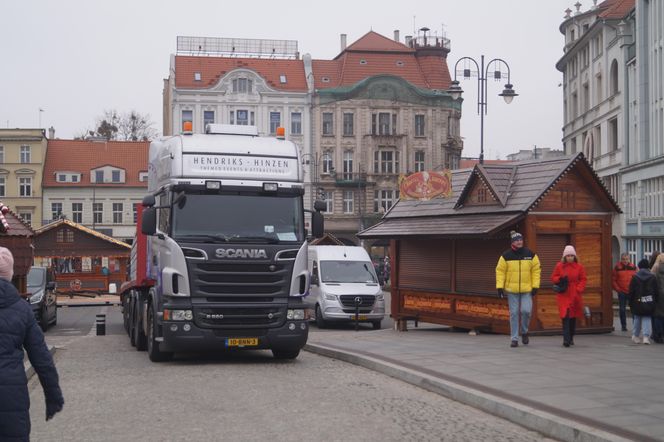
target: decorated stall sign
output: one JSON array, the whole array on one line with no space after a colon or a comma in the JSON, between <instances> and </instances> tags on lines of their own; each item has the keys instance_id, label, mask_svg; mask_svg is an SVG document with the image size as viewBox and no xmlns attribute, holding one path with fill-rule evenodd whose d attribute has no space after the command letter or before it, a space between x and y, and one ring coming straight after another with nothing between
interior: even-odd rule
<instances>
[{"instance_id":1,"label":"decorated stall sign","mask_svg":"<svg viewBox=\"0 0 664 442\"><path fill-rule=\"evenodd\" d=\"M407 200L429 200L435 198L447 198L452 195L451 172L448 170L439 172L428 171L419 172L406 176L400 176L399 181L400 199Z\"/></svg>"}]
</instances>

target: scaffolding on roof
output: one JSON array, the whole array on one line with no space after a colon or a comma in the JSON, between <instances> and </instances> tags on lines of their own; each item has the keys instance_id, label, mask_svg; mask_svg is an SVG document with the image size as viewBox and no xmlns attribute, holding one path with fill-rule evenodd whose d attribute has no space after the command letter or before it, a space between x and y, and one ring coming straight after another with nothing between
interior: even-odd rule
<instances>
[{"instance_id":1,"label":"scaffolding on roof","mask_svg":"<svg viewBox=\"0 0 664 442\"><path fill-rule=\"evenodd\" d=\"M252 58L299 59L298 42L293 40L249 39L230 38L177 36L177 55L193 55L208 56L221 55Z\"/></svg>"}]
</instances>

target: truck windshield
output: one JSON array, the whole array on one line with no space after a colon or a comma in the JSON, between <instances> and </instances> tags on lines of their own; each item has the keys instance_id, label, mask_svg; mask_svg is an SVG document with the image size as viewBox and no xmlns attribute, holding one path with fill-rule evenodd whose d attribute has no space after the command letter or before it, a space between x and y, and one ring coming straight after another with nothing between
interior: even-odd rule
<instances>
[{"instance_id":1,"label":"truck windshield","mask_svg":"<svg viewBox=\"0 0 664 442\"><path fill-rule=\"evenodd\" d=\"M174 239L196 242L250 242L263 243L302 242L304 238L301 197L290 195L286 196L202 194L186 194L185 200L172 206L172 235Z\"/></svg>"},{"instance_id":2,"label":"truck windshield","mask_svg":"<svg viewBox=\"0 0 664 442\"><path fill-rule=\"evenodd\" d=\"M44 280L46 272L44 268L31 268L28 273L27 278L27 286L32 287L38 287L43 285Z\"/></svg>"},{"instance_id":3,"label":"truck windshield","mask_svg":"<svg viewBox=\"0 0 664 442\"><path fill-rule=\"evenodd\" d=\"M360 261L321 261L320 264L322 282L329 283L378 283L377 279L374 273L370 262Z\"/></svg>"}]
</instances>

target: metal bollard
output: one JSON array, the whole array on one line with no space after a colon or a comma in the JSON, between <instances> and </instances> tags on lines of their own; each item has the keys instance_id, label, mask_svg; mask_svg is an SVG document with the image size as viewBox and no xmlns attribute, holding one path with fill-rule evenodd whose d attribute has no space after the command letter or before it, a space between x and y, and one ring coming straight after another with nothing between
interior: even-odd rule
<instances>
[{"instance_id":1,"label":"metal bollard","mask_svg":"<svg viewBox=\"0 0 664 442\"><path fill-rule=\"evenodd\" d=\"M96 335L99 336L104 336L105 334L105 319L106 315L104 314L97 314L96 317Z\"/></svg>"}]
</instances>

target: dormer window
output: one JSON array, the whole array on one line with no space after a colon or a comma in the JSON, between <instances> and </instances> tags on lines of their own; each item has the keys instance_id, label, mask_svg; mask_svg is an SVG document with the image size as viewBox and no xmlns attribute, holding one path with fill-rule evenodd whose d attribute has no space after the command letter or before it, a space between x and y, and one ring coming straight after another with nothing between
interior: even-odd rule
<instances>
[{"instance_id":1,"label":"dormer window","mask_svg":"<svg viewBox=\"0 0 664 442\"><path fill-rule=\"evenodd\" d=\"M359 63L359 64L364 65L366 65L367 64L367 60L363 59L361 59Z\"/></svg>"},{"instance_id":2,"label":"dormer window","mask_svg":"<svg viewBox=\"0 0 664 442\"><path fill-rule=\"evenodd\" d=\"M139 175L139 181L142 182L146 182L148 179L148 172L140 172Z\"/></svg>"},{"instance_id":3,"label":"dormer window","mask_svg":"<svg viewBox=\"0 0 664 442\"><path fill-rule=\"evenodd\" d=\"M120 182L120 171L118 170L113 170L112 173L112 181L113 183L117 183Z\"/></svg>"},{"instance_id":4,"label":"dormer window","mask_svg":"<svg viewBox=\"0 0 664 442\"><path fill-rule=\"evenodd\" d=\"M104 181L104 171L102 170L98 170L96 171L95 172L95 183L103 183Z\"/></svg>"},{"instance_id":5,"label":"dormer window","mask_svg":"<svg viewBox=\"0 0 664 442\"><path fill-rule=\"evenodd\" d=\"M329 83L330 81L331 80L327 77L322 77L321 81L324 83Z\"/></svg>"},{"instance_id":6,"label":"dormer window","mask_svg":"<svg viewBox=\"0 0 664 442\"><path fill-rule=\"evenodd\" d=\"M285 74L281 74L280 77L280 83L283 84L287 83L287 78Z\"/></svg>"},{"instance_id":7,"label":"dormer window","mask_svg":"<svg viewBox=\"0 0 664 442\"><path fill-rule=\"evenodd\" d=\"M237 78L232 80L232 87L233 93L251 93L252 89L253 81L247 78Z\"/></svg>"},{"instance_id":8,"label":"dormer window","mask_svg":"<svg viewBox=\"0 0 664 442\"><path fill-rule=\"evenodd\" d=\"M65 174L58 174L57 182L66 182L67 180L67 175Z\"/></svg>"},{"instance_id":9,"label":"dormer window","mask_svg":"<svg viewBox=\"0 0 664 442\"><path fill-rule=\"evenodd\" d=\"M194 80L197 81L201 81L201 73L199 72L195 72L194 75Z\"/></svg>"},{"instance_id":10,"label":"dormer window","mask_svg":"<svg viewBox=\"0 0 664 442\"><path fill-rule=\"evenodd\" d=\"M80 174L76 173L66 172L57 172L55 173L56 177L56 182L61 183L76 183L80 181Z\"/></svg>"}]
</instances>

